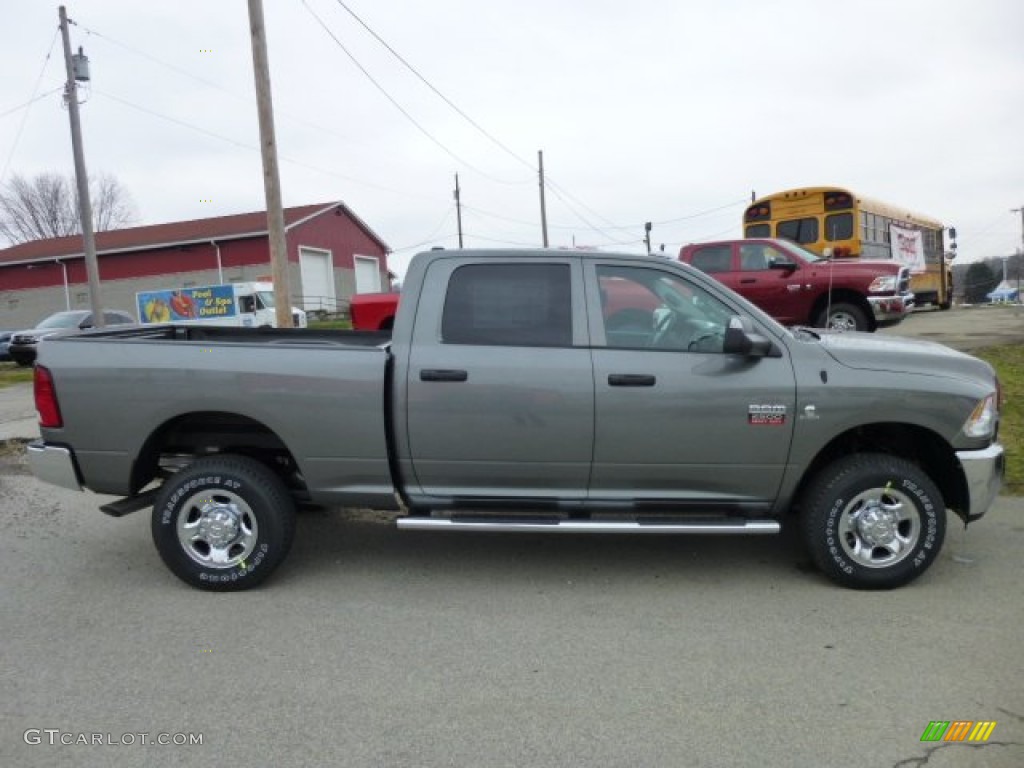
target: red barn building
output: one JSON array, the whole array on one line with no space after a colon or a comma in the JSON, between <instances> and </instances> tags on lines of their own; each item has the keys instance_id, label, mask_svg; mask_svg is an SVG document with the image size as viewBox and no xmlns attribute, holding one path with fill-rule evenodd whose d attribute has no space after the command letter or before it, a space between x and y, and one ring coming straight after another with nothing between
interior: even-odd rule
<instances>
[{"instance_id":1,"label":"red barn building","mask_svg":"<svg viewBox=\"0 0 1024 768\"><path fill-rule=\"evenodd\" d=\"M107 231L95 234L103 307L135 313L135 295L138 291L269 279L271 264L266 212L243 214ZM323 310L331 313L346 310L352 293L388 290L387 245L342 202L286 208L284 214L292 304L308 311ZM0 328L29 328L51 313L67 309L88 309L90 305L82 236L33 241L0 250Z\"/></svg>"}]
</instances>

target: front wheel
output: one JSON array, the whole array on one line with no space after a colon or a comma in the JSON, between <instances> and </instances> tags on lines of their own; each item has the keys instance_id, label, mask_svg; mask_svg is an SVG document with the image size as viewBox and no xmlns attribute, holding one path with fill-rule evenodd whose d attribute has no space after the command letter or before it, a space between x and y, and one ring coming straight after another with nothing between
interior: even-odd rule
<instances>
[{"instance_id":1,"label":"front wheel","mask_svg":"<svg viewBox=\"0 0 1024 768\"><path fill-rule=\"evenodd\" d=\"M802 525L804 539L813 560L824 573L840 585L860 589L889 589L908 583L925 571L937 557L945 536L946 510L942 497L932 481L916 466L901 458L884 454L862 454L843 457L823 470L811 484L803 496Z\"/></svg>"},{"instance_id":2,"label":"front wheel","mask_svg":"<svg viewBox=\"0 0 1024 768\"><path fill-rule=\"evenodd\" d=\"M229 591L247 589L260 583L281 563L291 546L295 525L295 505L282 480L271 470L252 458L225 455L199 459L167 480L161 489L153 509L152 535L161 558L174 574L190 585L212 591Z\"/></svg>"},{"instance_id":3,"label":"front wheel","mask_svg":"<svg viewBox=\"0 0 1024 768\"><path fill-rule=\"evenodd\" d=\"M838 301L820 312L815 322L816 327L839 331L870 331L866 314L861 308L853 304Z\"/></svg>"}]
</instances>

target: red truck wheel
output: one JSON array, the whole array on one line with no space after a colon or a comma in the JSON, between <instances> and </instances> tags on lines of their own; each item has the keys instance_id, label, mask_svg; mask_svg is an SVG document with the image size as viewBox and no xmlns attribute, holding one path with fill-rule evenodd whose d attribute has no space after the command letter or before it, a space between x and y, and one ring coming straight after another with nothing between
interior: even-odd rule
<instances>
[{"instance_id":1,"label":"red truck wheel","mask_svg":"<svg viewBox=\"0 0 1024 768\"><path fill-rule=\"evenodd\" d=\"M817 327L840 331L870 331L866 315L862 309L856 305L843 302L839 302L832 305L820 313L815 323Z\"/></svg>"},{"instance_id":2,"label":"red truck wheel","mask_svg":"<svg viewBox=\"0 0 1024 768\"><path fill-rule=\"evenodd\" d=\"M885 454L859 454L842 458L825 468L810 485L803 497L802 524L804 540L816 565L834 581L844 586L860 589L890 589L910 582L926 570L936 558L944 539L947 515L944 500L932 481L915 465L901 458Z\"/></svg>"},{"instance_id":3,"label":"red truck wheel","mask_svg":"<svg viewBox=\"0 0 1024 768\"><path fill-rule=\"evenodd\" d=\"M260 583L282 562L291 546L295 525L295 505L282 480L271 470L254 459L240 456L222 455L197 460L164 482L153 509L152 535L160 556L175 575L192 586L213 591L233 591L247 589Z\"/></svg>"}]
</instances>

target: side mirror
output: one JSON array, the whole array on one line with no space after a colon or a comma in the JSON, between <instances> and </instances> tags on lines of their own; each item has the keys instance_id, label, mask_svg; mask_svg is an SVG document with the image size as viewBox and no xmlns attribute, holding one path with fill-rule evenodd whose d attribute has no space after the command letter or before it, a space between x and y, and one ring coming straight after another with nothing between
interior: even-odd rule
<instances>
[{"instance_id":1,"label":"side mirror","mask_svg":"<svg viewBox=\"0 0 1024 768\"><path fill-rule=\"evenodd\" d=\"M783 259L774 259L769 262L769 269L776 270L781 270L791 272L797 270L797 265L795 262Z\"/></svg>"},{"instance_id":2,"label":"side mirror","mask_svg":"<svg viewBox=\"0 0 1024 768\"><path fill-rule=\"evenodd\" d=\"M757 332L753 323L749 318L737 315L730 318L725 334L723 349L723 353L751 357L781 357L781 352L769 338Z\"/></svg>"}]
</instances>

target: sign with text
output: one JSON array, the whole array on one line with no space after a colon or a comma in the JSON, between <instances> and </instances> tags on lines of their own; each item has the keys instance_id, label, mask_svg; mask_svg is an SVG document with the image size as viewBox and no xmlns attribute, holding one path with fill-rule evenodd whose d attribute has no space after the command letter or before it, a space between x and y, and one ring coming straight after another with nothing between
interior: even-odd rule
<instances>
[{"instance_id":1,"label":"sign with text","mask_svg":"<svg viewBox=\"0 0 1024 768\"><path fill-rule=\"evenodd\" d=\"M889 230L892 255L897 260L909 268L912 274L920 274L926 271L923 239L922 232L918 230L901 227L895 224L890 224Z\"/></svg>"},{"instance_id":2,"label":"sign with text","mask_svg":"<svg viewBox=\"0 0 1024 768\"><path fill-rule=\"evenodd\" d=\"M141 323L158 323L193 320L215 319L236 316L237 310L233 288L230 284L190 288L170 289L141 292L137 295L138 312Z\"/></svg>"}]
</instances>

